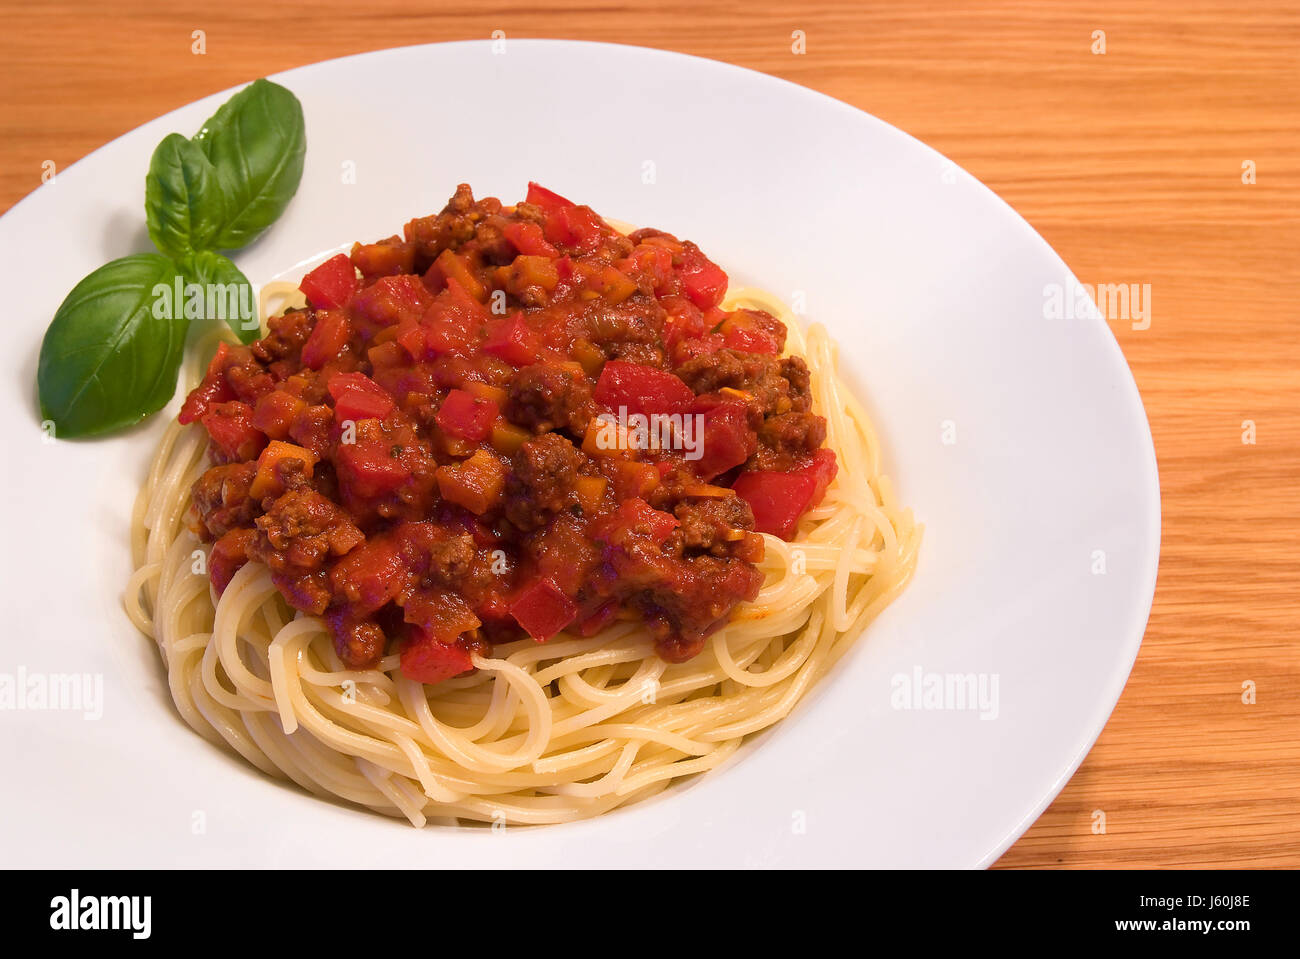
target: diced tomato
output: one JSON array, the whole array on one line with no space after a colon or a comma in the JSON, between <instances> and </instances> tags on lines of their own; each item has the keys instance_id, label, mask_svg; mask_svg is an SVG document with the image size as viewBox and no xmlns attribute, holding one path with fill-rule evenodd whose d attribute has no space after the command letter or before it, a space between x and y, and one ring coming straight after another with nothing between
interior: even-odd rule
<instances>
[{"instance_id":1,"label":"diced tomato","mask_svg":"<svg viewBox=\"0 0 1300 959\"><path fill-rule=\"evenodd\" d=\"M546 214L543 232L548 243L577 247L584 250L594 248L606 229L602 220L589 207L579 206L559 195L535 183L530 182L526 202L540 207ZM549 255L556 255L557 251Z\"/></svg>"},{"instance_id":2,"label":"diced tomato","mask_svg":"<svg viewBox=\"0 0 1300 959\"><path fill-rule=\"evenodd\" d=\"M423 318L425 342L425 358L434 358L444 355L468 356L474 351L493 316L483 304L474 299L455 279L451 279L433 301Z\"/></svg>"},{"instance_id":3,"label":"diced tomato","mask_svg":"<svg viewBox=\"0 0 1300 959\"><path fill-rule=\"evenodd\" d=\"M779 320L764 311L741 309L729 312L713 309L706 317L706 321L717 320L713 325L717 327L727 347L746 352L778 355L783 348L786 332Z\"/></svg>"},{"instance_id":4,"label":"diced tomato","mask_svg":"<svg viewBox=\"0 0 1300 959\"><path fill-rule=\"evenodd\" d=\"M384 390L371 378L360 372L349 372L345 373L333 373L326 382L327 389L331 396L336 400L348 392L357 391L378 394L384 394Z\"/></svg>"},{"instance_id":5,"label":"diced tomato","mask_svg":"<svg viewBox=\"0 0 1300 959\"><path fill-rule=\"evenodd\" d=\"M636 274L649 276L653 283L653 291L659 297L670 293L673 274L673 257L671 252L662 246L642 244L637 247L627 259L618 261L615 265L620 269Z\"/></svg>"},{"instance_id":6,"label":"diced tomato","mask_svg":"<svg viewBox=\"0 0 1300 959\"><path fill-rule=\"evenodd\" d=\"M733 485L734 491L749 502L754 513L757 530L789 539L802 515L819 504L838 471L836 457L833 451L824 448L816 451L808 465L789 472L757 471L741 473Z\"/></svg>"},{"instance_id":7,"label":"diced tomato","mask_svg":"<svg viewBox=\"0 0 1300 959\"><path fill-rule=\"evenodd\" d=\"M454 436L476 443L482 442L488 435L499 412L498 405L490 400L478 398L463 390L453 389L448 394L436 414L436 422L442 430Z\"/></svg>"},{"instance_id":8,"label":"diced tomato","mask_svg":"<svg viewBox=\"0 0 1300 959\"><path fill-rule=\"evenodd\" d=\"M573 247L582 252L588 252L596 247L606 228L599 216L586 207L569 206L548 213L544 228L544 236L549 243Z\"/></svg>"},{"instance_id":9,"label":"diced tomato","mask_svg":"<svg viewBox=\"0 0 1300 959\"><path fill-rule=\"evenodd\" d=\"M740 327L732 329L724 334L724 343L726 347L744 352L775 355L778 351L775 340L768 334L758 329Z\"/></svg>"},{"instance_id":10,"label":"diced tomato","mask_svg":"<svg viewBox=\"0 0 1300 959\"><path fill-rule=\"evenodd\" d=\"M469 652L457 642L442 642L417 627L413 627L408 638L403 644L400 654L400 668L403 675L414 681L426 684L435 684L466 672L474 668Z\"/></svg>"},{"instance_id":11,"label":"diced tomato","mask_svg":"<svg viewBox=\"0 0 1300 959\"><path fill-rule=\"evenodd\" d=\"M810 503L810 508L819 505L827 489L837 474L838 467L835 453L831 449L822 448L814 452L811 464L803 469L813 477L815 486L813 498Z\"/></svg>"},{"instance_id":12,"label":"diced tomato","mask_svg":"<svg viewBox=\"0 0 1300 959\"><path fill-rule=\"evenodd\" d=\"M788 540L794 534L799 518L812 506L818 480L808 472L749 471L741 473L732 486L735 492L749 503L755 519L755 529Z\"/></svg>"},{"instance_id":13,"label":"diced tomato","mask_svg":"<svg viewBox=\"0 0 1300 959\"><path fill-rule=\"evenodd\" d=\"M692 463L695 472L704 480L709 480L743 463L757 451L757 434L749 427L746 409L742 402L722 402L707 408L701 403L693 404L693 411L703 414L703 429L699 439L700 457Z\"/></svg>"},{"instance_id":14,"label":"diced tomato","mask_svg":"<svg viewBox=\"0 0 1300 959\"><path fill-rule=\"evenodd\" d=\"M543 642L551 638L571 623L576 617L578 609L571 599L546 580L539 578L518 592L510 606L511 614L523 629L535 640Z\"/></svg>"},{"instance_id":15,"label":"diced tomato","mask_svg":"<svg viewBox=\"0 0 1300 959\"><path fill-rule=\"evenodd\" d=\"M340 477L346 481L350 492L356 497L370 498L383 496L403 486L411 477L410 469L398 458L391 455L390 447L367 443L341 444L337 452Z\"/></svg>"},{"instance_id":16,"label":"diced tomato","mask_svg":"<svg viewBox=\"0 0 1300 959\"><path fill-rule=\"evenodd\" d=\"M642 498L630 498L623 501L617 510L600 521L598 534L605 538L616 529L624 529L647 536L658 545L662 544L681 523L672 513L654 509Z\"/></svg>"},{"instance_id":17,"label":"diced tomato","mask_svg":"<svg viewBox=\"0 0 1300 959\"><path fill-rule=\"evenodd\" d=\"M407 321L416 321L425 315L433 301L432 295L418 276L402 274L381 277L355 295L348 309L355 331L367 342L382 328Z\"/></svg>"},{"instance_id":18,"label":"diced tomato","mask_svg":"<svg viewBox=\"0 0 1300 959\"><path fill-rule=\"evenodd\" d=\"M335 405L335 417L338 422L354 421L371 418L382 419L391 413L395 405L390 397L356 390L351 390L340 396Z\"/></svg>"},{"instance_id":19,"label":"diced tomato","mask_svg":"<svg viewBox=\"0 0 1300 959\"><path fill-rule=\"evenodd\" d=\"M335 400L335 417L337 421L383 418L389 415L395 407L392 397L380 386L364 374L354 372L332 375L326 386Z\"/></svg>"},{"instance_id":20,"label":"diced tomato","mask_svg":"<svg viewBox=\"0 0 1300 959\"><path fill-rule=\"evenodd\" d=\"M418 627L427 637L440 642L451 643L464 633L479 627L481 622L461 596L454 591L438 587L416 589L401 602L404 621Z\"/></svg>"},{"instance_id":21,"label":"diced tomato","mask_svg":"<svg viewBox=\"0 0 1300 959\"><path fill-rule=\"evenodd\" d=\"M536 223L525 221L511 221L502 231L506 239L513 244L520 254L542 256L554 258L559 256L559 251L544 239L542 228Z\"/></svg>"},{"instance_id":22,"label":"diced tomato","mask_svg":"<svg viewBox=\"0 0 1300 959\"><path fill-rule=\"evenodd\" d=\"M576 204L569 200L550 190L530 181L528 187L526 198L527 203L538 206L549 213L560 209L574 207Z\"/></svg>"},{"instance_id":23,"label":"diced tomato","mask_svg":"<svg viewBox=\"0 0 1300 959\"><path fill-rule=\"evenodd\" d=\"M422 324L410 322L404 322L399 328L394 340L412 359L419 360L424 358L427 347L426 330Z\"/></svg>"},{"instance_id":24,"label":"diced tomato","mask_svg":"<svg viewBox=\"0 0 1300 959\"><path fill-rule=\"evenodd\" d=\"M525 322L521 313L517 312L490 325L487 339L482 348L484 352L498 357L515 366L526 366L537 361L540 348L540 338Z\"/></svg>"},{"instance_id":25,"label":"diced tomato","mask_svg":"<svg viewBox=\"0 0 1300 959\"><path fill-rule=\"evenodd\" d=\"M235 400L216 404L200 420L213 442L229 461L242 461L254 459L267 443L267 437L252 425L253 410L247 403Z\"/></svg>"},{"instance_id":26,"label":"diced tomato","mask_svg":"<svg viewBox=\"0 0 1300 959\"><path fill-rule=\"evenodd\" d=\"M338 254L321 264L304 277L299 288L304 294L310 306L317 309L330 309L344 307L349 303L356 289L356 273L350 258L344 254Z\"/></svg>"},{"instance_id":27,"label":"diced tomato","mask_svg":"<svg viewBox=\"0 0 1300 959\"><path fill-rule=\"evenodd\" d=\"M710 260L692 244L688 243L678 275L685 295L703 311L716 306L721 302L728 286L728 278L724 271Z\"/></svg>"},{"instance_id":28,"label":"diced tomato","mask_svg":"<svg viewBox=\"0 0 1300 959\"><path fill-rule=\"evenodd\" d=\"M340 310L322 310L317 313L315 324L310 335L304 344L301 353L302 365L318 371L329 361L336 358L351 336L351 326L345 313Z\"/></svg>"},{"instance_id":29,"label":"diced tomato","mask_svg":"<svg viewBox=\"0 0 1300 959\"><path fill-rule=\"evenodd\" d=\"M225 360L229 352L229 344L223 341L219 343L215 355L210 362L203 381L189 394L178 416L178 421L183 425L187 425L201 418L213 404L226 402L236 398L225 377L224 370Z\"/></svg>"},{"instance_id":30,"label":"diced tomato","mask_svg":"<svg viewBox=\"0 0 1300 959\"><path fill-rule=\"evenodd\" d=\"M596 401L615 411L620 407L626 407L629 413L649 414L653 413L670 414L686 412L696 395L680 378L663 370L621 360L612 360L605 364L593 393Z\"/></svg>"},{"instance_id":31,"label":"diced tomato","mask_svg":"<svg viewBox=\"0 0 1300 959\"><path fill-rule=\"evenodd\" d=\"M464 324L458 321L440 317L424 325L424 358L435 359L442 356L471 356L476 346L478 338L475 331L467 329Z\"/></svg>"}]
</instances>

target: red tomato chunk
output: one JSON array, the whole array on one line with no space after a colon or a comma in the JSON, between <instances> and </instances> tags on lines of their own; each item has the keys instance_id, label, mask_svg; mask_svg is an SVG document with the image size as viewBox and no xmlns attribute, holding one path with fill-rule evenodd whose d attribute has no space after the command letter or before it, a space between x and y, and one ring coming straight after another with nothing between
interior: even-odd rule
<instances>
[{"instance_id":1,"label":"red tomato chunk","mask_svg":"<svg viewBox=\"0 0 1300 959\"><path fill-rule=\"evenodd\" d=\"M300 287L310 306L316 309L327 309L343 307L349 302L356 286L355 270L349 257L343 254L338 254L316 268L305 276Z\"/></svg>"}]
</instances>

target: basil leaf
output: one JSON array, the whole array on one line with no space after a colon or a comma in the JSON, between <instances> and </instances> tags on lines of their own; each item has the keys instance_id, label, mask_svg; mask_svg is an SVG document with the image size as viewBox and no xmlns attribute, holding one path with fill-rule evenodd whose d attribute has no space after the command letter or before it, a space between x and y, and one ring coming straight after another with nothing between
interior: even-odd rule
<instances>
[{"instance_id":1,"label":"basil leaf","mask_svg":"<svg viewBox=\"0 0 1300 959\"><path fill-rule=\"evenodd\" d=\"M164 406L174 394L188 323L172 302L178 270L170 259L156 254L140 254L111 261L82 279L64 299L45 335L39 357L37 376L42 418L53 421L57 437L88 436L131 425Z\"/></svg>"},{"instance_id":2,"label":"basil leaf","mask_svg":"<svg viewBox=\"0 0 1300 959\"><path fill-rule=\"evenodd\" d=\"M226 222L225 200L216 169L201 147L179 134L171 134L162 140L153 153L146 181L145 200L148 229L151 239L161 252L178 259L191 251L210 248L217 234Z\"/></svg>"},{"instance_id":3,"label":"basil leaf","mask_svg":"<svg viewBox=\"0 0 1300 959\"><path fill-rule=\"evenodd\" d=\"M257 298L251 284L232 261L223 255L210 251L198 251L179 261L179 269L186 282L184 312L187 319L217 319L227 323L243 343L250 343L261 337L261 330Z\"/></svg>"},{"instance_id":4,"label":"basil leaf","mask_svg":"<svg viewBox=\"0 0 1300 959\"><path fill-rule=\"evenodd\" d=\"M213 164L226 197L225 221L210 245L217 249L239 249L253 240L281 215L298 188L302 174L306 145L305 126L300 102L287 88L261 78L231 97L203 126L193 139Z\"/></svg>"}]
</instances>

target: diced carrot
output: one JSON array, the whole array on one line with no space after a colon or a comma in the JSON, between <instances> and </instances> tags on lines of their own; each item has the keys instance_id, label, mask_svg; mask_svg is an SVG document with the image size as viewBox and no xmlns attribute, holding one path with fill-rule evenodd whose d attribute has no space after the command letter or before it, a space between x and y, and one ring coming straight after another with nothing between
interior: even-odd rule
<instances>
[{"instance_id":1,"label":"diced carrot","mask_svg":"<svg viewBox=\"0 0 1300 959\"><path fill-rule=\"evenodd\" d=\"M492 428L491 441L494 448L507 455L513 455L531 435L529 432L511 424L502 417L498 417Z\"/></svg>"},{"instance_id":2,"label":"diced carrot","mask_svg":"<svg viewBox=\"0 0 1300 959\"><path fill-rule=\"evenodd\" d=\"M367 350L367 357L374 369L403 366L407 364L406 354L403 348L395 342L383 342ZM387 327L383 330L397 329L395 327Z\"/></svg>"},{"instance_id":3,"label":"diced carrot","mask_svg":"<svg viewBox=\"0 0 1300 959\"><path fill-rule=\"evenodd\" d=\"M381 329L372 337L372 344L379 345L391 341L396 340L400 332L404 330L410 329L413 324L408 322L401 324L388 326Z\"/></svg>"},{"instance_id":4,"label":"diced carrot","mask_svg":"<svg viewBox=\"0 0 1300 959\"><path fill-rule=\"evenodd\" d=\"M466 258L455 253L449 248L443 250L436 260L430 272L436 275L432 278L426 273L426 279L436 279L440 277L443 283L452 278L474 299L483 302L487 296L487 289L475 276Z\"/></svg>"},{"instance_id":5,"label":"diced carrot","mask_svg":"<svg viewBox=\"0 0 1300 959\"><path fill-rule=\"evenodd\" d=\"M256 402L251 422L253 426L274 440L282 439L287 436L295 418L308 406L303 400L280 389L276 389L263 395Z\"/></svg>"},{"instance_id":6,"label":"diced carrot","mask_svg":"<svg viewBox=\"0 0 1300 959\"><path fill-rule=\"evenodd\" d=\"M591 286L598 291L608 300L613 303L620 303L637 291L638 287L636 282L625 274L612 266L608 266L591 280Z\"/></svg>"},{"instance_id":7,"label":"diced carrot","mask_svg":"<svg viewBox=\"0 0 1300 959\"><path fill-rule=\"evenodd\" d=\"M545 256L519 255L505 271L505 285L513 292L519 292L531 286L538 286L547 291L553 290L558 282L558 274L554 259Z\"/></svg>"},{"instance_id":8,"label":"diced carrot","mask_svg":"<svg viewBox=\"0 0 1300 959\"><path fill-rule=\"evenodd\" d=\"M504 407L509 396L505 389L478 382L471 382L464 385L462 389L478 398L490 401L496 404L499 408Z\"/></svg>"},{"instance_id":9,"label":"diced carrot","mask_svg":"<svg viewBox=\"0 0 1300 959\"><path fill-rule=\"evenodd\" d=\"M632 445L626 430L616 420L594 417L589 422L582 444L582 449L589 457L628 457Z\"/></svg>"},{"instance_id":10,"label":"diced carrot","mask_svg":"<svg viewBox=\"0 0 1300 959\"><path fill-rule=\"evenodd\" d=\"M500 502L505 480L505 467L495 456L481 448L466 460L456 464L439 467L435 473L440 493L443 498L462 506L476 514L482 514Z\"/></svg>"},{"instance_id":11,"label":"diced carrot","mask_svg":"<svg viewBox=\"0 0 1300 959\"><path fill-rule=\"evenodd\" d=\"M572 346L571 353L581 366L586 374L593 377L598 375L607 358L604 352L588 340L579 338Z\"/></svg>"},{"instance_id":12,"label":"diced carrot","mask_svg":"<svg viewBox=\"0 0 1300 959\"><path fill-rule=\"evenodd\" d=\"M282 485L276 474L276 465L282 461L296 459L303 461L305 477L311 478L317 456L303 447L278 440L272 440L259 456L257 471L248 492L253 499L261 499L268 495L278 495L284 491Z\"/></svg>"},{"instance_id":13,"label":"diced carrot","mask_svg":"<svg viewBox=\"0 0 1300 959\"><path fill-rule=\"evenodd\" d=\"M659 470L652 464L629 460L620 461L615 464L614 487L616 498L621 501L626 499L647 497L660 483Z\"/></svg>"},{"instance_id":14,"label":"diced carrot","mask_svg":"<svg viewBox=\"0 0 1300 959\"><path fill-rule=\"evenodd\" d=\"M608 485L608 481L605 477L581 475L576 482L576 491L579 502L586 514L598 512L606 489Z\"/></svg>"}]
</instances>

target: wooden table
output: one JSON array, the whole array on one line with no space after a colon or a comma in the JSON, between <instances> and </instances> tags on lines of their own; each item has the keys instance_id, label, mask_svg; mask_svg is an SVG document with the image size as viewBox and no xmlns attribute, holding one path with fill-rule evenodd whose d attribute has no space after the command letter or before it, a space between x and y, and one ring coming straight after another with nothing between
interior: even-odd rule
<instances>
[{"instance_id":1,"label":"wooden table","mask_svg":"<svg viewBox=\"0 0 1300 959\"><path fill-rule=\"evenodd\" d=\"M650 45L728 61L804 84L876 114L936 147L997 191L1043 234L1085 283L1151 284L1152 323L1143 332L1112 323L1144 397L1159 457L1164 510L1163 556L1155 602L1144 645L1123 697L1092 753L1054 804L999 863L1007 866L1300 865L1300 668L1296 548L1300 527L1300 16L1287 2L979 3L701 3L666 0L624 14L605 3L558 0L544 13L493 0L418 14L410 3L323 0L304 6L240 0L160 11L144 0L27 4L4 0L0 55L0 207L5 209L39 185L44 160L63 167L146 120L225 87L310 62L393 45L469 38L546 36ZM194 30L204 30L206 54L191 53ZM806 35L806 54L791 52L795 29ZM1106 834L1091 831L1097 809L1106 812ZM1255 443L1242 442L1247 419L1255 425ZM1247 682L1255 684L1255 704L1242 702ZM1247 163L1254 165L1255 183L1242 182Z\"/></svg>"}]
</instances>

